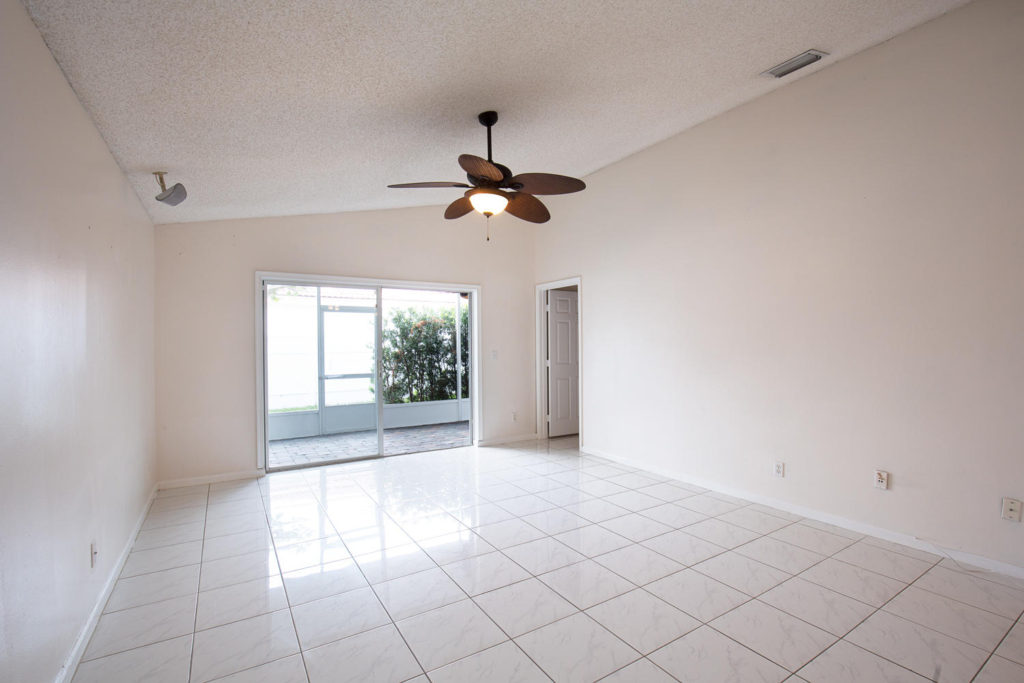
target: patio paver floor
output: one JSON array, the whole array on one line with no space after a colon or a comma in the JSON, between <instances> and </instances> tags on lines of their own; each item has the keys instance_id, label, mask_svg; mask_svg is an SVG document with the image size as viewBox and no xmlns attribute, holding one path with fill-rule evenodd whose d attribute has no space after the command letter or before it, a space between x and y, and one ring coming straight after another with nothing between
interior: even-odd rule
<instances>
[{"instance_id":1,"label":"patio paver floor","mask_svg":"<svg viewBox=\"0 0 1024 683\"><path fill-rule=\"evenodd\" d=\"M303 438L270 441L268 452L268 468L273 469L312 464L344 459L371 456L377 454L377 441L376 430L363 431ZM451 423L384 429L384 455L392 455L443 449L472 445L468 420Z\"/></svg>"}]
</instances>

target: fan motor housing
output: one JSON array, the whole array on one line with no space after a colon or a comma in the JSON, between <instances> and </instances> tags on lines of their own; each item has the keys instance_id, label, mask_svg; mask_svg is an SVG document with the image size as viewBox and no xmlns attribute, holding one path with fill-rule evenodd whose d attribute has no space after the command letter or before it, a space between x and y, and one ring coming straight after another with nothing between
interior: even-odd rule
<instances>
[{"instance_id":1,"label":"fan motor housing","mask_svg":"<svg viewBox=\"0 0 1024 683\"><path fill-rule=\"evenodd\" d=\"M486 178L480 177L467 173L467 178L470 184L476 187L511 187L516 190L522 187L520 183L514 184L507 184L513 175L510 169L505 165L494 162L491 163L500 170L503 175L502 180L496 182ZM520 187L515 187L516 184Z\"/></svg>"}]
</instances>

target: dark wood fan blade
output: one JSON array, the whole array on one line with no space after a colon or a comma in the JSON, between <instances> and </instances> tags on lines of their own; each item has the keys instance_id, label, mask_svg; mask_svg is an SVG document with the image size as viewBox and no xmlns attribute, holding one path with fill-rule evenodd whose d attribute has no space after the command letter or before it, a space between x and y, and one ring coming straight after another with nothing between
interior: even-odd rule
<instances>
[{"instance_id":1,"label":"dark wood fan blade","mask_svg":"<svg viewBox=\"0 0 1024 683\"><path fill-rule=\"evenodd\" d=\"M505 210L512 215L524 220L535 223L544 223L550 219L550 213L543 203L532 195L519 192L509 193L509 202Z\"/></svg>"},{"instance_id":2,"label":"dark wood fan blade","mask_svg":"<svg viewBox=\"0 0 1024 683\"><path fill-rule=\"evenodd\" d=\"M504 177L500 169L491 162L477 156L466 154L461 154L458 160L461 167L469 174L478 178L484 178L496 182L501 181Z\"/></svg>"},{"instance_id":3,"label":"dark wood fan blade","mask_svg":"<svg viewBox=\"0 0 1024 683\"><path fill-rule=\"evenodd\" d=\"M388 185L389 188L447 188L451 187L464 188L470 188L471 186L464 183L441 181L432 181L430 182L404 183Z\"/></svg>"},{"instance_id":4,"label":"dark wood fan blade","mask_svg":"<svg viewBox=\"0 0 1024 683\"><path fill-rule=\"evenodd\" d=\"M472 204L470 203L469 198L464 196L451 203L446 209L444 215L445 219L455 219L467 214L473 210Z\"/></svg>"},{"instance_id":5,"label":"dark wood fan blade","mask_svg":"<svg viewBox=\"0 0 1024 683\"><path fill-rule=\"evenodd\" d=\"M509 186L521 185L520 190L524 192L536 195L551 195L571 193L580 191L586 188L585 183L578 179L562 175L543 173L524 173L512 177L509 181Z\"/></svg>"}]
</instances>

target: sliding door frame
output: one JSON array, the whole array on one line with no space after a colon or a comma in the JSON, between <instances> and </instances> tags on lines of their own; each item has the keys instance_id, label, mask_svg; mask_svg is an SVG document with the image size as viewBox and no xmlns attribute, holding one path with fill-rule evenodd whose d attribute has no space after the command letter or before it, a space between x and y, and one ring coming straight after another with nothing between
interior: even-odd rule
<instances>
[{"instance_id":1,"label":"sliding door frame","mask_svg":"<svg viewBox=\"0 0 1024 683\"><path fill-rule=\"evenodd\" d=\"M376 351L381 347L383 326L382 289L411 289L432 291L469 292L470 351L469 349L471 441L473 445L478 445L483 429L481 390L483 377L480 360L481 336L480 318L482 287L478 284L396 280L340 276L303 274L269 271L255 271L255 365L256 452L257 467L262 474L266 474L268 439L267 441L268 403L265 310L266 303L265 290L267 283L309 286L377 288ZM378 435L378 455L370 457L386 457L383 451L383 400L377 400ZM379 353L375 352L375 374L379 379L382 360Z\"/></svg>"}]
</instances>

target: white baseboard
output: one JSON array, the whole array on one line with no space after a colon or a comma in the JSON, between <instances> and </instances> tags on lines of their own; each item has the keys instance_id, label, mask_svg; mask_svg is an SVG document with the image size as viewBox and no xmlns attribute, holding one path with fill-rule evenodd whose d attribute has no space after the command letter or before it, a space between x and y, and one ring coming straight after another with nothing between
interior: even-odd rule
<instances>
[{"instance_id":1,"label":"white baseboard","mask_svg":"<svg viewBox=\"0 0 1024 683\"><path fill-rule=\"evenodd\" d=\"M109 597L121 573L150 507L157 493L158 485L154 484L136 523L133 528L98 597L91 612L63 666L55 678L55 683L70 683L74 675Z\"/></svg>"},{"instance_id":2,"label":"white baseboard","mask_svg":"<svg viewBox=\"0 0 1024 683\"><path fill-rule=\"evenodd\" d=\"M540 436L535 432L532 433L525 433L517 435L513 435L501 436L485 440L479 440L477 446L487 447L540 439Z\"/></svg>"},{"instance_id":3,"label":"white baseboard","mask_svg":"<svg viewBox=\"0 0 1024 683\"><path fill-rule=\"evenodd\" d=\"M212 475L161 481L157 483L157 489L161 490L213 483L246 479L259 478L265 475L264 470L257 469L252 470Z\"/></svg>"},{"instance_id":4,"label":"white baseboard","mask_svg":"<svg viewBox=\"0 0 1024 683\"><path fill-rule=\"evenodd\" d=\"M878 527L848 518L795 504L785 500L762 495L710 480L686 475L663 468L651 467L611 453L580 446L580 452L603 458L629 466L740 498L863 534L869 535L949 558L959 563L1017 578L1024 578L1024 568L1000 561L940 545L936 542L900 532Z\"/></svg>"}]
</instances>

